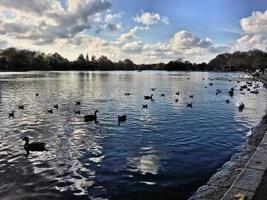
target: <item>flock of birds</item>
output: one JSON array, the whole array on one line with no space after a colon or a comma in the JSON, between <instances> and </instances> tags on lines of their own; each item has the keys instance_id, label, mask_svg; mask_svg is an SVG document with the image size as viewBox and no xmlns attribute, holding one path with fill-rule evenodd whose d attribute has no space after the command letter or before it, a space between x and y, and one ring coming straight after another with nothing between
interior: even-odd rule
<instances>
[{"instance_id":1,"label":"flock of birds","mask_svg":"<svg viewBox=\"0 0 267 200\"><path fill-rule=\"evenodd\" d=\"M24 148L26 150L27 154L28 155L30 151L48 151L45 147L46 143L37 142L29 143L29 139L30 138L26 137L23 140L25 141ZM250 81L249 83L247 80L246 84L240 86L240 90L239 88L241 94L245 94L244 91L245 90L249 91L250 93L257 94L259 93L259 83L254 83ZM90 122L94 121L96 123L100 123L97 119L97 113L100 111L96 110L95 110L94 114L86 115L83 116L84 122ZM118 125L119 127L121 122L125 122L127 119L127 115L118 115L117 117ZM147 100L154 101L154 95L152 94L150 95L144 96L144 100ZM228 91L229 96L233 98L235 91L235 87L233 87ZM242 101L238 106L239 111L242 112L245 107L245 105ZM12 111L12 112L8 114L8 118L15 118L15 111ZM178 97L173 101L177 102L179 101L178 96L180 95L180 91L178 91L174 94ZM190 107L191 108L193 107L193 103L191 101L190 103L186 103L186 107ZM81 101L75 101L76 106L80 106L81 105ZM53 114L53 109L47 109L47 113ZM148 109L148 104L143 104L142 107L144 109ZM24 110L24 105L19 105L18 108L20 110ZM58 110L60 105L56 104L52 107ZM222 91L219 89L216 90L216 95L220 94ZM74 113L79 115L81 114L80 110L78 110ZM161 93L159 97L165 97L165 93ZM229 104L230 103L230 99L229 98L224 101ZM129 96L133 94L130 93L125 93L125 96ZM188 96L190 97L188 98L193 99L194 95L193 94ZM150 91L154 91L157 89L155 88L151 88ZM211 86L214 84L210 81L209 86ZM35 96L38 97L40 93L36 93ZM213 79L209 78L208 79L208 80L213 81ZM239 79L237 82L240 83ZM205 80L204 77L203 80ZM207 88L207 86L204 87Z\"/></svg>"}]
</instances>

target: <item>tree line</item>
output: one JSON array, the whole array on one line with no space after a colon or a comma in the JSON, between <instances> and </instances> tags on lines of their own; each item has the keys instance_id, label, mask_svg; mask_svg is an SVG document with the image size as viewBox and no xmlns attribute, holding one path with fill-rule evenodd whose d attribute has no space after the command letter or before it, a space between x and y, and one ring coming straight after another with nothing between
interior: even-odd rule
<instances>
[{"instance_id":1,"label":"tree line","mask_svg":"<svg viewBox=\"0 0 267 200\"><path fill-rule=\"evenodd\" d=\"M254 71L257 69L267 69L267 53L263 51L255 49L250 51L244 52L224 53L218 55L208 63L203 62L198 64L180 59L174 60L167 63L145 64L138 65L129 59L126 59L122 61L114 62L109 59L105 56L101 56L97 58L93 55L90 59L88 55L80 54L75 61L70 61L62 56L58 53L48 54L36 51L25 50L21 50L14 48L9 48L0 50L0 71L18 71L41 70L157 70L180 71L250 71Z\"/></svg>"}]
</instances>

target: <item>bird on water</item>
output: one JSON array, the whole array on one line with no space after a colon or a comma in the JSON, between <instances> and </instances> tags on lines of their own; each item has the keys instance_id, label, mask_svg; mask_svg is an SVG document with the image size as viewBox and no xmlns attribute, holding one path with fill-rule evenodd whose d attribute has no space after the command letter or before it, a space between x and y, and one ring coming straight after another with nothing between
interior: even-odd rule
<instances>
[{"instance_id":1,"label":"bird on water","mask_svg":"<svg viewBox=\"0 0 267 200\"><path fill-rule=\"evenodd\" d=\"M84 118L84 122L95 121L96 124L97 122L97 113L100 111L96 110L94 113L94 115L85 115Z\"/></svg>"},{"instance_id":2,"label":"bird on water","mask_svg":"<svg viewBox=\"0 0 267 200\"><path fill-rule=\"evenodd\" d=\"M119 127L121 122L125 122L127 117L127 115L125 115L119 116L118 114L118 125Z\"/></svg>"},{"instance_id":3,"label":"bird on water","mask_svg":"<svg viewBox=\"0 0 267 200\"><path fill-rule=\"evenodd\" d=\"M29 143L29 139L28 137L24 137L23 141L24 140L25 141L24 148L27 153L27 155L28 155L30 151L48 151L45 147L46 144L41 142L35 142Z\"/></svg>"},{"instance_id":4,"label":"bird on water","mask_svg":"<svg viewBox=\"0 0 267 200\"><path fill-rule=\"evenodd\" d=\"M10 117L14 118L14 115L15 111L11 111L13 112L9 113L9 117L7 118L12 118Z\"/></svg>"}]
</instances>

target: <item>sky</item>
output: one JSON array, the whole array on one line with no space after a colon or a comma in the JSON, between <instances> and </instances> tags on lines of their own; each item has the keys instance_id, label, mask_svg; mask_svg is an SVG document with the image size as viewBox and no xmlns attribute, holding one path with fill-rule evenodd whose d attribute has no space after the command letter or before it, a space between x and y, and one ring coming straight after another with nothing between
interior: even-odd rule
<instances>
[{"instance_id":1,"label":"sky","mask_svg":"<svg viewBox=\"0 0 267 200\"><path fill-rule=\"evenodd\" d=\"M226 52L245 51L257 48L267 52L267 0L170 0L166 1L160 0L0 0L0 49L13 47L51 53L57 52L70 60L74 60L81 54L99 57L103 55L114 61L130 59L137 63L154 63L180 59L198 63L207 62L218 54Z\"/></svg>"}]
</instances>

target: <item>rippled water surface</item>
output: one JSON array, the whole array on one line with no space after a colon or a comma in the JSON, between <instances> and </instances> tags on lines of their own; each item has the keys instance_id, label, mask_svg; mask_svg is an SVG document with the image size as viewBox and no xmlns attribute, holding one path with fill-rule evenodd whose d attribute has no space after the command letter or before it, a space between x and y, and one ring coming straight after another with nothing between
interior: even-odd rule
<instances>
[{"instance_id":1,"label":"rippled water surface","mask_svg":"<svg viewBox=\"0 0 267 200\"><path fill-rule=\"evenodd\" d=\"M198 186L205 183L212 174L235 153L241 149L246 139L246 135L252 127L259 123L266 110L267 93L260 82L260 92L257 96L246 91L240 95L239 87L248 80L239 77L243 74L217 73L158 72L39 72L17 73L0 73L0 199L150 199L185 199L196 190ZM47 143L48 152L33 152L26 158L22 139L26 135L33 141L39 141ZM83 115L91 114L97 109L99 110L98 117L99 123L89 122L83 122ZM237 85L234 97L230 99L230 104L224 103L228 97L228 90ZM118 126L117 115L127 114L127 121ZM53 108L53 104L59 104L59 109L52 114L47 113L47 108ZM238 102L245 102L245 108L243 112L239 112L237 106ZM155 101L145 101L143 96L153 94ZM15 109L15 119L8 119L8 113ZM20 104L25 104L25 110L17 110ZM186 103L194 102L192 108L186 107ZM74 105L77 100L81 100L81 106ZM142 104L148 104L148 109L142 109ZM215 95L217 89L223 90L220 94ZM124 92L130 92L132 96L125 96ZM77 110L81 110L81 115L74 114ZM175 95L177 90L181 91L179 96ZM149 89L153 87L157 88L154 92ZM160 93L165 93L165 97L160 97ZM194 95L193 99L189 99L189 95ZM209 82L213 82L213 86L209 86ZM36 98L35 93L41 94ZM180 102L174 101L178 97Z\"/></svg>"}]
</instances>

